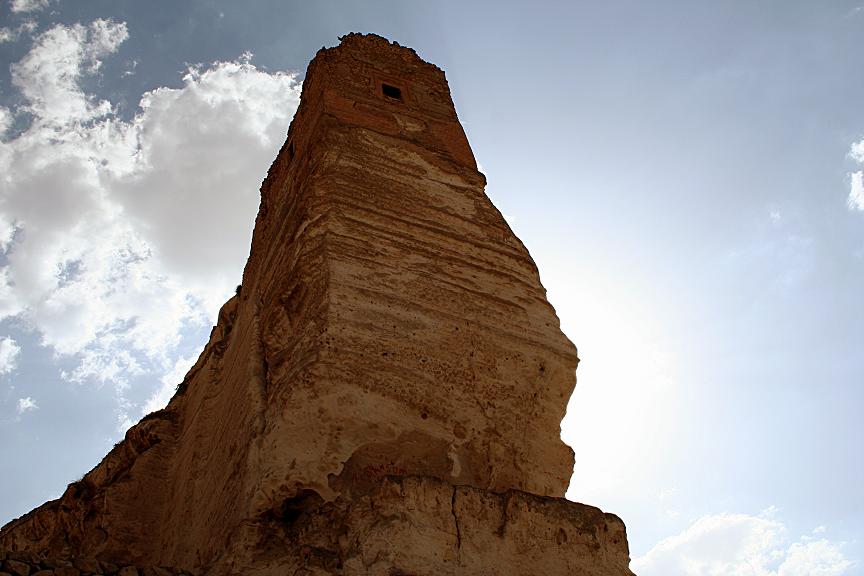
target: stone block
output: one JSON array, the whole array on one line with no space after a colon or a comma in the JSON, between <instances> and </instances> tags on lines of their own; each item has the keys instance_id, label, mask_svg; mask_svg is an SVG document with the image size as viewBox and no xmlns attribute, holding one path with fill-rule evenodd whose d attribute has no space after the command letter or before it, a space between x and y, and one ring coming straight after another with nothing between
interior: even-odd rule
<instances>
[{"instance_id":1,"label":"stone block","mask_svg":"<svg viewBox=\"0 0 864 576\"><path fill-rule=\"evenodd\" d=\"M12 559L12 552L3 564L3 568L15 576L29 576L31 572L31 568L30 564L17 560Z\"/></svg>"},{"instance_id":2,"label":"stone block","mask_svg":"<svg viewBox=\"0 0 864 576\"><path fill-rule=\"evenodd\" d=\"M73 565L84 574L98 575L103 573L103 569L99 561L93 558L85 557L80 557L73 560Z\"/></svg>"}]
</instances>

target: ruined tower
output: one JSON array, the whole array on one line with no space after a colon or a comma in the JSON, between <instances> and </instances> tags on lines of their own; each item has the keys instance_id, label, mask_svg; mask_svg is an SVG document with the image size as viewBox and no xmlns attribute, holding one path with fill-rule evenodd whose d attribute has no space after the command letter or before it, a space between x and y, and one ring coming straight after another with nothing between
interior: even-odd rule
<instances>
[{"instance_id":1,"label":"ruined tower","mask_svg":"<svg viewBox=\"0 0 864 576\"><path fill-rule=\"evenodd\" d=\"M9 548L62 557L86 556L117 563L168 565L208 574L629 574L625 529L618 517L562 499L572 471L573 453L560 439L560 423L575 382L576 350L562 332L528 252L483 192L485 183L455 113L444 73L409 50L377 36L350 34L336 48L322 49L308 67L300 104L283 147L262 184L261 203L241 290L223 306L208 344L167 408L144 418L102 462L62 496L2 528L0 543Z\"/></svg>"}]
</instances>

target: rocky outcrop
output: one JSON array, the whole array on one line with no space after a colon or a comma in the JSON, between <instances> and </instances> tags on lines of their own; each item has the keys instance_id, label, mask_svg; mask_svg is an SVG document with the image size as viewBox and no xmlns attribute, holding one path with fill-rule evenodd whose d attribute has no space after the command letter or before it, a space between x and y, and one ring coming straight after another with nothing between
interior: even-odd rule
<instances>
[{"instance_id":1,"label":"rocky outcrop","mask_svg":"<svg viewBox=\"0 0 864 576\"><path fill-rule=\"evenodd\" d=\"M629 574L625 528L617 517L562 499L572 470L572 452L560 439L560 423L575 382L576 350L560 330L530 255L483 192L485 184L457 118L443 72L408 50L379 37L351 34L336 48L321 50L309 66L300 104L284 145L263 183L250 256L238 294L224 305L207 346L167 407L143 419L105 459L64 494L1 529L0 544L57 557L88 555L107 562L173 566L203 574Z\"/></svg>"},{"instance_id":2,"label":"rocky outcrop","mask_svg":"<svg viewBox=\"0 0 864 576\"><path fill-rule=\"evenodd\" d=\"M543 574L594 575L629 574L625 529L620 519L597 509L561 499L541 497L514 490L496 493L465 486L455 486L437 479L410 477L390 477L379 483L373 491L349 504L342 500L307 511L292 508L263 530L274 541L276 553L272 558L262 555L258 561L267 565L267 573L282 574L301 569L313 574L364 574L374 575L413 574L530 575ZM285 548L294 550L293 554L284 555Z\"/></svg>"}]
</instances>

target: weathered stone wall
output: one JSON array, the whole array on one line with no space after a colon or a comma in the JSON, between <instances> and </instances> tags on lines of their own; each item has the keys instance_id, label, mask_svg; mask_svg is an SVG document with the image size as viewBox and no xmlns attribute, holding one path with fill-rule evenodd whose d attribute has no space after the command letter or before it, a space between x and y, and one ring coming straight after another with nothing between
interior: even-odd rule
<instances>
[{"instance_id":1,"label":"weathered stone wall","mask_svg":"<svg viewBox=\"0 0 864 576\"><path fill-rule=\"evenodd\" d=\"M150 566L120 565L98 560L94 558L80 557L64 559L43 557L31 552L19 551L9 551L0 547L0 576L190 576L189 573L168 567Z\"/></svg>"},{"instance_id":2,"label":"weathered stone wall","mask_svg":"<svg viewBox=\"0 0 864 576\"><path fill-rule=\"evenodd\" d=\"M484 183L455 112L443 72L408 50L376 36L348 35L339 47L320 51L309 67L300 105L284 145L262 185L260 208L241 290L223 306L208 344L166 409L144 418L94 469L55 500L0 529L0 545L57 557L89 556L117 564L166 565L209 574L281 574L291 569L323 574L532 574L539 565L550 574L629 575L623 523L613 516L562 499L572 470L572 452L560 439L560 423L575 382L576 350L562 333L530 255L483 192Z\"/></svg>"},{"instance_id":3,"label":"weathered stone wall","mask_svg":"<svg viewBox=\"0 0 864 576\"><path fill-rule=\"evenodd\" d=\"M285 440L321 426L323 416L331 433L303 440L305 449L288 460L266 459L267 477L290 477L328 497L352 487L341 467L352 458L359 467L393 465L407 473L440 477L458 483L499 490L516 488L543 495L563 496L572 472L572 452L560 439L560 422L575 382L576 350L560 330L531 257L483 192L485 178L479 173L452 104L443 72L404 49L377 38L350 36L337 49L320 52L309 71L301 105L282 154L263 189L262 212L271 217L271 204L282 211L262 224L260 236L270 239L254 247L244 282L261 301L260 331L268 371L266 405L283 412L272 416L272 436ZM383 84L400 87L401 101L382 96ZM304 382L298 357L308 359L309 378Z\"/></svg>"},{"instance_id":4,"label":"weathered stone wall","mask_svg":"<svg viewBox=\"0 0 864 576\"><path fill-rule=\"evenodd\" d=\"M259 557L258 573L271 575L291 573L330 575L343 574L370 576L414 575L531 576L550 574L589 576L621 576L630 574L625 529L620 518L597 509L561 499L542 497L515 490L495 493L465 486L454 486L438 479L411 477L385 479L366 495L344 506L338 501L327 505L306 507L302 500L264 527L274 551L292 549L293 553Z\"/></svg>"}]
</instances>

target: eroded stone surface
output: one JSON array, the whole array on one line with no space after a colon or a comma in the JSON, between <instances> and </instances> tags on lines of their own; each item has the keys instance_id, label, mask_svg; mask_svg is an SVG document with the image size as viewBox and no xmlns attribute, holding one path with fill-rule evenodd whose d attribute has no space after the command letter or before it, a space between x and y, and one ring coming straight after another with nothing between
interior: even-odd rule
<instances>
[{"instance_id":1,"label":"eroded stone surface","mask_svg":"<svg viewBox=\"0 0 864 576\"><path fill-rule=\"evenodd\" d=\"M483 192L485 184L457 118L443 72L408 50L376 36L348 35L337 48L321 50L309 66L300 105L284 145L261 188L261 204L241 290L223 306L208 344L167 408L144 418L91 472L56 499L0 530L3 546L61 557L88 556L116 564L167 565L201 573L311 574L628 574L625 530L619 519L562 499L572 470L572 451L560 441L560 423L575 382L576 350L562 333L530 255Z\"/></svg>"},{"instance_id":2,"label":"eroded stone surface","mask_svg":"<svg viewBox=\"0 0 864 576\"><path fill-rule=\"evenodd\" d=\"M76 557L68 558L48 557L28 551L14 551L10 552L0 546L0 576L192 576L185 572L167 567L149 566L119 566L86 557Z\"/></svg>"},{"instance_id":3,"label":"eroded stone surface","mask_svg":"<svg viewBox=\"0 0 864 576\"><path fill-rule=\"evenodd\" d=\"M334 574L383 575L403 574L446 575L451 574L496 575L574 574L596 576L630 574L624 525L619 518L591 507L561 499L542 497L518 491L495 493L465 486L455 486L437 479L413 477L391 478L378 484L374 490L349 504L343 500L274 518L259 527L271 546L259 549L257 568L260 574ZM295 550L293 554L283 554L285 549Z\"/></svg>"}]
</instances>

